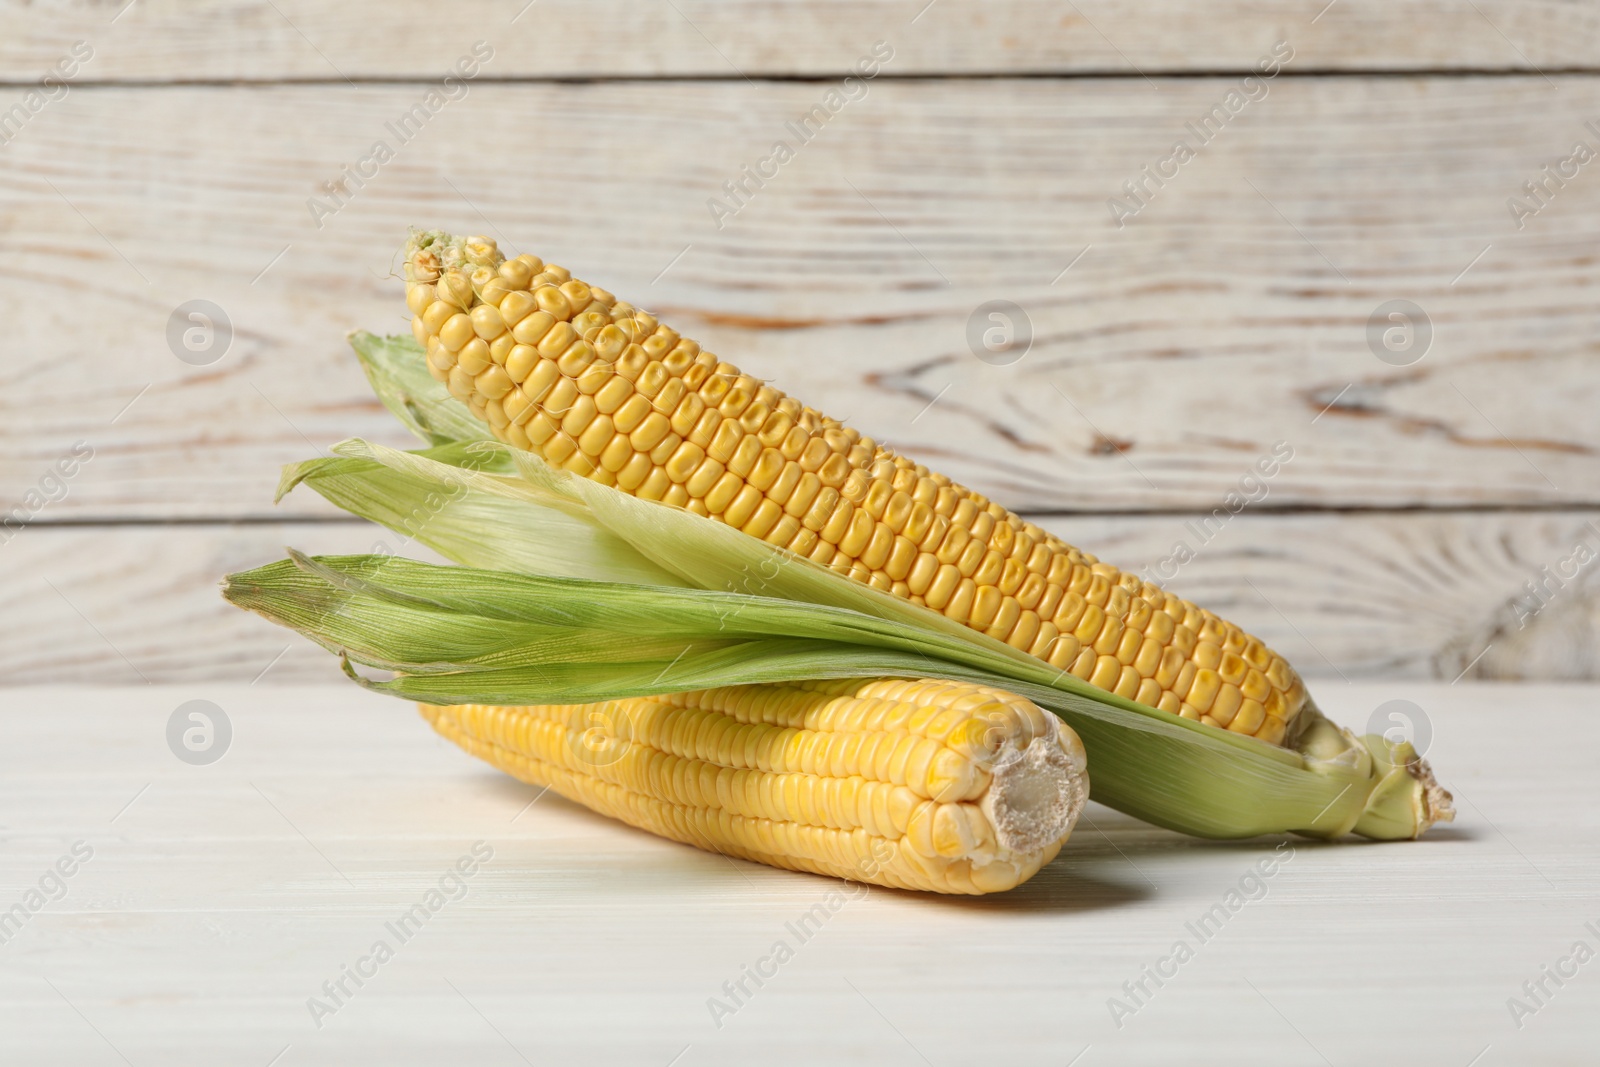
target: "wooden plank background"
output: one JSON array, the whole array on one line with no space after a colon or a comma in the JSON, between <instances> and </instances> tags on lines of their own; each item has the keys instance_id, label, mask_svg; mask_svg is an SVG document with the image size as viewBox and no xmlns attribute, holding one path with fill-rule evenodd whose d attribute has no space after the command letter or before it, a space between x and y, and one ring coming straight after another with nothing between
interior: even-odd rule
<instances>
[{"instance_id":1,"label":"wooden plank background","mask_svg":"<svg viewBox=\"0 0 1600 1067\"><path fill-rule=\"evenodd\" d=\"M29 80L29 71L46 69L77 39L97 45L88 78L145 81L418 78L442 73L474 39L497 47L491 77L716 77L829 76L843 73L875 39L896 42L895 74L925 76L988 74L1147 74L1241 69L1283 37L1303 44L1306 65L1320 70L1557 70L1592 67L1600 40L1600 17L1585 0L1251 0L1149 0L1135 5L1103 0L583 0L455 0L446 9L425 0L325 4L312 0L81 0L44 4L5 0L7 32L0 40L0 69L8 80Z\"/></svg>"},{"instance_id":2,"label":"wooden plank background","mask_svg":"<svg viewBox=\"0 0 1600 1067\"><path fill-rule=\"evenodd\" d=\"M720 353L1126 566L1152 566L1279 441L1295 451L1264 494L1169 584L1228 613L1325 677L1599 677L1600 587L1586 571L1524 627L1514 606L1526 582L1600 535L1600 343L1596 256L1600 163L1585 164L1535 202L1521 189L1584 145L1600 146L1600 4L967 4L652 3L457 5L445 33L431 4L141 3L0 6L0 112L21 100L25 120L0 130L0 311L0 511L21 506L32 525L2 545L6 682L172 680L329 677L331 663L269 628L222 607L214 579L281 548L360 549L379 536L303 493L271 506L277 467L350 435L406 443L369 393L341 338L347 329L404 330L392 256L410 223L490 233L513 251L533 250L658 312ZM896 48L877 79L721 226L708 207L878 39ZM1296 50L1288 66L1119 228L1108 207L1282 40ZM208 367L180 362L166 340L172 309L196 297L220 304L235 331L228 353ZM1025 358L1004 367L979 361L966 338L976 308L999 298L1023 308L1035 339ZM1393 298L1420 304L1434 332L1426 355L1406 367L1380 361L1369 343L1369 318ZM481 78L403 144L390 128L478 38L495 42ZM26 89L81 39L93 44L70 88L30 112ZM397 151L360 189L341 176L381 138ZM81 442L94 456L60 487L47 470ZM1540 207L1517 223L1507 201Z\"/></svg>"}]
</instances>

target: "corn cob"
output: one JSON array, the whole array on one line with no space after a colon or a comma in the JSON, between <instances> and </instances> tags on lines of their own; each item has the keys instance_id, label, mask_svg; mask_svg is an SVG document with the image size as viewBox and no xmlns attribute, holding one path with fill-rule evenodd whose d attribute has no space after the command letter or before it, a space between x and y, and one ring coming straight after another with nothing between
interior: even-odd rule
<instances>
[{"instance_id":1,"label":"corn cob","mask_svg":"<svg viewBox=\"0 0 1600 1067\"><path fill-rule=\"evenodd\" d=\"M1084 752L1075 733L1027 700L995 689L964 683L899 679L739 686L593 704L519 707L418 705L438 733L510 774L637 827L700 848L777 866L892 887L970 894L1004 891L1028 879L1058 853L1088 795Z\"/></svg>"},{"instance_id":2,"label":"corn cob","mask_svg":"<svg viewBox=\"0 0 1600 1067\"><path fill-rule=\"evenodd\" d=\"M506 260L490 239L414 232L406 250L407 301L430 371L504 442L539 454L553 465L642 497L689 509L940 613L1033 655L1100 688L1178 716L1278 744L1288 743L1307 698L1303 682L1285 660L1239 627L1075 548L990 501L747 375L638 309L529 254Z\"/></svg>"}]
</instances>

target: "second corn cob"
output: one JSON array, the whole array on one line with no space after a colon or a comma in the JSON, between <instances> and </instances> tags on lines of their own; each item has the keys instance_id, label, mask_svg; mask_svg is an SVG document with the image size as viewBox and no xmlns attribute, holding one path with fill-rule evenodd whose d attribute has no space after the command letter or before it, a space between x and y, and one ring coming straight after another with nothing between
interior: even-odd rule
<instances>
[{"instance_id":1,"label":"second corn cob","mask_svg":"<svg viewBox=\"0 0 1600 1067\"><path fill-rule=\"evenodd\" d=\"M892 887L970 894L1007 890L1028 879L1058 853L1088 795L1084 752L1074 732L1025 699L991 688L963 683L890 679L743 686L584 705L419 707L440 734L516 777L551 789L598 812L680 842L767 864Z\"/></svg>"},{"instance_id":2,"label":"second corn cob","mask_svg":"<svg viewBox=\"0 0 1600 1067\"><path fill-rule=\"evenodd\" d=\"M506 443L541 454L547 462L641 497L681 506L803 555L850 577L911 600L1019 648L1106 691L1196 721L1281 745L1290 739L1307 698L1303 683L1284 659L1233 624L1074 548L999 506L765 385L622 301L530 255L504 259L492 240L414 233L406 249L407 302L431 371Z\"/></svg>"}]
</instances>

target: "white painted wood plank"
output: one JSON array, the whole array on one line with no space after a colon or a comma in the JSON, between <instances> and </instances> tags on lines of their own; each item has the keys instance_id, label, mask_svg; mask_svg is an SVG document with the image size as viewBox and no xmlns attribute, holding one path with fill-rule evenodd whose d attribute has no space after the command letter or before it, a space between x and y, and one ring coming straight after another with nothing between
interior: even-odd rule
<instances>
[{"instance_id":1,"label":"white painted wood plank","mask_svg":"<svg viewBox=\"0 0 1600 1067\"><path fill-rule=\"evenodd\" d=\"M1578 545L1600 551L1600 511L1510 515L1476 513L1270 516L1244 512L1201 541L1193 515L1042 519L1047 527L1109 561L1140 571L1260 635L1313 679L1317 696L1343 688L1345 679L1426 678L1600 679L1600 567L1573 560ZM340 678L334 658L295 635L228 606L216 592L221 575L281 558L285 544L310 552L365 552L379 544L405 555L434 558L384 531L359 524L195 525L172 527L33 527L1 549L0 614L8 639L0 650L0 679L10 685L71 681L107 684L234 682L332 681ZM1542 602L1529 599L1526 582L1541 581L1544 566L1570 580L1549 583ZM1176 562L1179 541L1196 555L1187 563Z\"/></svg>"},{"instance_id":2,"label":"white painted wood plank","mask_svg":"<svg viewBox=\"0 0 1600 1067\"><path fill-rule=\"evenodd\" d=\"M0 950L0 994L13 1009L0 1036L5 1061L36 1064L143 1063L504 1063L855 1064L1000 1062L1163 1064L1175 1062L1466 1064L1489 1047L1484 1063L1583 1063L1599 1036L1600 989L1586 965L1518 1028L1506 1003L1581 940L1595 948L1593 886L1600 835L1588 755L1600 741L1593 687L1461 686L1352 685L1325 698L1331 715L1359 726L1376 703L1402 697L1425 708L1435 732L1429 755L1462 808L1461 820L1417 842L1379 847L1299 842L1258 893L1246 877L1280 842L1210 843L1181 838L1095 807L1059 859L1016 893L967 902L876 890L845 903L803 944L788 927L842 884L715 857L608 822L509 779L437 740L407 706L347 686L273 689L218 686L13 689L0 698L0 810L5 811L0 901L10 907L78 840L94 853ZM494 856L413 936L317 1029L306 1002L364 953L479 840ZM180 763L163 741L170 712L195 697L223 706L236 732L226 756L208 767ZM784 938L795 955L718 1029L706 1004ZM1182 939L1194 955L1117 1026L1107 1004ZM1240 886L1258 896L1202 943L1188 927ZM1563 745L1506 743L1506 707L1526 708L1520 737L1559 736Z\"/></svg>"},{"instance_id":3,"label":"white painted wood plank","mask_svg":"<svg viewBox=\"0 0 1600 1067\"><path fill-rule=\"evenodd\" d=\"M1227 79L1043 82L881 83L839 115L719 230L706 203L822 95L817 84L479 86L426 127L319 229L306 205L420 96L418 87L103 90L75 94L39 115L0 155L0 200L10 243L31 253L4 266L9 358L0 369L0 500L19 501L76 440L97 453L48 517L326 515L302 500L268 511L276 467L350 434L402 440L371 398L341 338L348 329L404 330L404 312L388 270L408 223L490 231L648 306L734 361L1016 508L1073 510L1211 508L1280 440L1296 455L1271 484L1272 506L1591 505L1600 500L1595 241L1600 181L1583 168L1518 232L1505 202L1585 130L1600 108L1600 79L1492 78L1280 79L1118 230L1106 203L1236 82ZM975 309L991 299L1015 300L1032 320L1033 350L1010 367L980 362L966 340ZM168 350L172 310L197 297L222 305L236 334L220 363L191 367ZM1418 302L1434 325L1430 351L1411 367L1380 362L1368 344L1368 319L1392 298ZM582 153L563 150L600 131L610 140Z\"/></svg>"},{"instance_id":4,"label":"white painted wood plank","mask_svg":"<svg viewBox=\"0 0 1600 1067\"><path fill-rule=\"evenodd\" d=\"M8 79L44 71L79 38L96 48L86 76L106 80L437 77L478 39L496 48L489 73L497 77L818 76L842 74L877 39L896 44L896 73L927 75L1036 72L1124 74L1246 69L1279 38L1298 42L1310 70L1593 68L1600 24L1594 3L1433 0L1396 5L1373 0L1229 0L1212 4L1185 0L1123 4L1094 0L1066 6L1044 0L991 0L982 4L949 0L674 0L472 0L450 4L448 18L421 0L377 0L329 5L300 0L259 4L230 0L142 0L134 6L117 1L39 7L14 2L5 4L0 66Z\"/></svg>"}]
</instances>

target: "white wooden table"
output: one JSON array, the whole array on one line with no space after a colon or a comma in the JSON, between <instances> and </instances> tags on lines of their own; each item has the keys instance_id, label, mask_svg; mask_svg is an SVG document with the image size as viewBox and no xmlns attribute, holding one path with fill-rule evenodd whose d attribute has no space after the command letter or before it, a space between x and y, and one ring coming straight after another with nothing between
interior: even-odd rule
<instances>
[{"instance_id":1,"label":"white wooden table","mask_svg":"<svg viewBox=\"0 0 1600 1067\"><path fill-rule=\"evenodd\" d=\"M348 687L14 688L0 695L0 907L12 908L78 843L93 854L0 947L0 1062L11 1064L642 1064L1144 1064L1592 1064L1600 1037L1600 961L1586 964L1539 1008L1521 990L1581 941L1600 949L1594 769L1600 687L1320 683L1317 696L1339 720L1361 726L1381 702L1404 697L1424 709L1434 733L1430 756L1461 807L1460 821L1410 845L1299 842L1258 892L1246 875L1279 844L1191 841L1094 806L1062 857L1017 892L979 901L842 888L844 884L734 861L649 837L498 774L434 737L409 706ZM227 754L210 766L185 765L166 746L165 725L178 704L214 700L233 726ZM478 843L491 857L402 942L391 927ZM723 992L782 939L794 953L740 1006ZM1181 939L1195 950L1141 1005L1123 991ZM1200 941L1189 927L1239 886L1258 895ZM348 964L371 974L336 1002L322 991ZM803 942L792 928L817 904L826 916ZM1516 1025L1506 1003L1513 996L1538 1009ZM360 963L382 939L394 950L383 963ZM715 1023L707 1001L715 996L737 1010ZM333 1012L315 1021L307 1001L318 995ZM1111 997L1136 1010L1114 1022Z\"/></svg>"}]
</instances>

